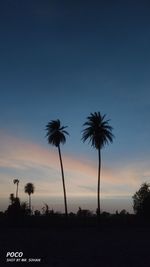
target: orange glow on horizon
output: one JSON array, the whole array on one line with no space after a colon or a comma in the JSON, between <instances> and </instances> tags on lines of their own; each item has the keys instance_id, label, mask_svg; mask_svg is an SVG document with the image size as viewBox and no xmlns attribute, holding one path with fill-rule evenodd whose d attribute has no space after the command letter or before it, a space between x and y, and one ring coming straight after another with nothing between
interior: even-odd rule
<instances>
[{"instance_id":1,"label":"orange glow on horizon","mask_svg":"<svg viewBox=\"0 0 150 267\"><path fill-rule=\"evenodd\" d=\"M0 142L1 146L0 155L0 167L4 169L4 172L0 174L1 190L1 195L9 195L15 188L11 181L14 176L22 179L20 183L19 191L23 193L23 187L25 183L31 181L35 184L37 196L62 196L63 192L62 191L61 177L59 159L57 151L54 147L45 148L41 145L36 144L26 140L20 139L4 134L0 134ZM75 196L95 196L97 191L97 168L93 162L86 158L81 158L79 159L75 156L62 153L63 159L67 192L68 197ZM139 169L137 166L131 165L116 169L108 167L103 164L101 175L101 185L102 197L120 196L120 195L124 196L132 194L137 186L141 184ZM150 173L149 168L144 172Z\"/></svg>"}]
</instances>

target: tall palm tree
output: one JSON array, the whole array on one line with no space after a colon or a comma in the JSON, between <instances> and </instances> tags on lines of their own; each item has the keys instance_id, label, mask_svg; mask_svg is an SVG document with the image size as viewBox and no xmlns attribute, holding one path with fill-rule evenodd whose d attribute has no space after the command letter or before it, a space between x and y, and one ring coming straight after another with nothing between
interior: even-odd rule
<instances>
[{"instance_id":1,"label":"tall palm tree","mask_svg":"<svg viewBox=\"0 0 150 267\"><path fill-rule=\"evenodd\" d=\"M33 194L35 190L35 188L33 184L31 183L27 183L24 188L25 194L26 192L29 196L29 208L31 214L31 194Z\"/></svg>"},{"instance_id":2,"label":"tall palm tree","mask_svg":"<svg viewBox=\"0 0 150 267\"><path fill-rule=\"evenodd\" d=\"M82 141L84 142L88 139L91 144L91 146L98 150L98 177L97 196L97 214L99 217L100 213L100 181L101 161L101 150L105 145L106 144L110 142L112 143L113 141L113 137L112 130L113 128L108 124L109 120L105 120L106 115L101 116L100 112L93 112L95 113L91 113L90 116L87 117L87 121L82 125L84 126L88 126L84 129L83 130Z\"/></svg>"},{"instance_id":3,"label":"tall palm tree","mask_svg":"<svg viewBox=\"0 0 150 267\"><path fill-rule=\"evenodd\" d=\"M65 184L64 173L62 159L60 147L60 144L64 144L66 142L66 138L65 135L69 135L67 131L65 129L68 127L66 126L61 126L61 124L60 120L52 120L46 125L46 129L47 133L46 136L48 140L48 143L57 147L58 149L59 156L60 162L61 172L62 176L62 180L64 196L65 213L66 217L68 215L67 202L66 191Z\"/></svg>"},{"instance_id":4,"label":"tall palm tree","mask_svg":"<svg viewBox=\"0 0 150 267\"><path fill-rule=\"evenodd\" d=\"M14 179L13 182L15 185L16 183L16 198L18 198L18 192L19 180L18 179Z\"/></svg>"}]
</instances>

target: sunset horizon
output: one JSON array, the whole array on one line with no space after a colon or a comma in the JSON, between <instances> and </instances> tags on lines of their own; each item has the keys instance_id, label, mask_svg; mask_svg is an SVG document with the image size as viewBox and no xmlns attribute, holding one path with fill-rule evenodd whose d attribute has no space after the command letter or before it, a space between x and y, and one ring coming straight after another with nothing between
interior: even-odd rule
<instances>
[{"instance_id":1,"label":"sunset horizon","mask_svg":"<svg viewBox=\"0 0 150 267\"><path fill-rule=\"evenodd\" d=\"M90 196L95 197L95 201L91 209L96 210L98 163L98 157L97 150L92 148L90 144L81 142L83 126L90 113L99 112L106 117L113 128L112 132L115 137L112 144L107 145L101 150L102 156L101 181L101 199L116 199L120 208L132 212L132 197L144 182L150 182L150 155L149 142L150 126L149 122L150 108L149 99L150 95L149 90L150 81L149 76L149 47L150 41L149 30L150 22L148 9L149 5L145 3L118 3L110 4L86 1L86 4L73 1L71 5L66 1L58 4L53 1L22 3L18 1L12 5L7 0L1 4L1 58L0 67L1 73L0 86L1 90L0 107L1 124L0 129L0 196L1 200L0 209L4 210L9 203L9 197L11 193L15 193L15 186L12 179L19 179L19 196L21 201L25 201L27 197L24 192L24 187L27 182L32 182L35 186L33 197L34 207L41 207L48 197L47 204L51 207L51 195L56 197L53 208L57 210L58 204L57 197L63 198L63 194L60 165L57 149L49 145L46 138L46 126L48 122L59 119L63 126L68 126L69 136L66 136L66 142L61 148L69 210L73 209L74 202L71 197L84 197L87 203ZM105 205L104 200L101 209L116 212L116 204ZM88 209L88 205L81 200L81 205ZM128 202L123 202L124 197ZM78 200L75 205L77 208Z\"/></svg>"}]
</instances>

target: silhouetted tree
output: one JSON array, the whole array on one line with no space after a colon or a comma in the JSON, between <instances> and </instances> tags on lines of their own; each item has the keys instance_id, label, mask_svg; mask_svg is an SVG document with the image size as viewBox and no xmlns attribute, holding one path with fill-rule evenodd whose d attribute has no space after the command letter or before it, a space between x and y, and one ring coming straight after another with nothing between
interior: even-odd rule
<instances>
[{"instance_id":1,"label":"silhouetted tree","mask_svg":"<svg viewBox=\"0 0 150 267\"><path fill-rule=\"evenodd\" d=\"M119 214L123 216L130 214L124 209L122 210L121 210Z\"/></svg>"},{"instance_id":2,"label":"silhouetted tree","mask_svg":"<svg viewBox=\"0 0 150 267\"><path fill-rule=\"evenodd\" d=\"M12 205L15 201L15 198L13 193L11 193L9 198Z\"/></svg>"},{"instance_id":3,"label":"silhouetted tree","mask_svg":"<svg viewBox=\"0 0 150 267\"><path fill-rule=\"evenodd\" d=\"M25 202L20 203L20 199L19 198L15 198L14 195L15 194L10 194L10 198L9 198L11 202L11 203L8 207L5 213L8 215L10 215L14 216L14 218L19 216L28 215L30 213L28 207L27 208L27 203Z\"/></svg>"},{"instance_id":4,"label":"silhouetted tree","mask_svg":"<svg viewBox=\"0 0 150 267\"><path fill-rule=\"evenodd\" d=\"M49 208L48 204L44 203L44 207L42 209L44 215L48 215L49 213Z\"/></svg>"},{"instance_id":5,"label":"silhouetted tree","mask_svg":"<svg viewBox=\"0 0 150 267\"><path fill-rule=\"evenodd\" d=\"M13 182L15 185L16 183L16 198L18 198L18 192L19 180L18 179L14 179Z\"/></svg>"},{"instance_id":6,"label":"silhouetted tree","mask_svg":"<svg viewBox=\"0 0 150 267\"><path fill-rule=\"evenodd\" d=\"M101 214L101 215L103 219L107 219L111 216L109 212L103 211Z\"/></svg>"},{"instance_id":7,"label":"silhouetted tree","mask_svg":"<svg viewBox=\"0 0 150 267\"><path fill-rule=\"evenodd\" d=\"M47 133L46 135L48 140L48 143L57 147L58 149L59 156L61 169L62 178L63 190L64 194L64 198L65 212L66 216L68 215L67 202L66 191L65 184L64 173L62 159L60 147L60 144L64 144L66 141L66 137L64 136L69 134L68 133L65 129L68 127L66 126L61 126L60 120L52 120L46 125L46 129Z\"/></svg>"},{"instance_id":8,"label":"silhouetted tree","mask_svg":"<svg viewBox=\"0 0 150 267\"><path fill-rule=\"evenodd\" d=\"M44 202L44 207L42 207L42 209L43 215L47 215L46 216L50 215L54 215L54 210L53 209L51 210L49 209L49 205L45 203Z\"/></svg>"},{"instance_id":9,"label":"silhouetted tree","mask_svg":"<svg viewBox=\"0 0 150 267\"><path fill-rule=\"evenodd\" d=\"M39 210L35 210L34 213L35 216L40 216L41 214L41 212Z\"/></svg>"},{"instance_id":10,"label":"silhouetted tree","mask_svg":"<svg viewBox=\"0 0 150 267\"><path fill-rule=\"evenodd\" d=\"M91 211L86 209L82 209L80 206L77 212L77 216L82 217L92 217L92 215L93 215Z\"/></svg>"},{"instance_id":11,"label":"silhouetted tree","mask_svg":"<svg viewBox=\"0 0 150 267\"><path fill-rule=\"evenodd\" d=\"M29 215L30 213L30 208L29 210L28 206L26 202L22 202L20 206L21 210L21 215Z\"/></svg>"},{"instance_id":12,"label":"silhouetted tree","mask_svg":"<svg viewBox=\"0 0 150 267\"><path fill-rule=\"evenodd\" d=\"M10 198L11 203L8 207L7 211L6 209L6 214L10 215L17 216L21 214L21 210L20 199L18 197L16 198L15 199L14 194L10 194L9 200Z\"/></svg>"},{"instance_id":13,"label":"silhouetted tree","mask_svg":"<svg viewBox=\"0 0 150 267\"><path fill-rule=\"evenodd\" d=\"M133 207L134 211L137 215L141 215L146 216L149 214L150 216L150 184L146 183L143 183L138 191L134 194L132 198L133 198Z\"/></svg>"},{"instance_id":14,"label":"silhouetted tree","mask_svg":"<svg viewBox=\"0 0 150 267\"><path fill-rule=\"evenodd\" d=\"M150 220L150 195L149 193L145 199L144 198L143 205L143 214L145 218L149 218Z\"/></svg>"},{"instance_id":15,"label":"silhouetted tree","mask_svg":"<svg viewBox=\"0 0 150 267\"><path fill-rule=\"evenodd\" d=\"M105 120L105 115L102 116L99 111L94 113L91 113L90 116L87 117L87 121L83 124L83 126L87 126L83 131L82 139L84 143L88 138L92 146L93 147L98 150L98 178L97 197L97 206L98 204L97 210L97 214L99 217L100 213L100 181L101 161L101 150L105 145L106 144L110 142L112 143L113 141L112 127L108 124L109 120Z\"/></svg>"},{"instance_id":16,"label":"silhouetted tree","mask_svg":"<svg viewBox=\"0 0 150 267\"><path fill-rule=\"evenodd\" d=\"M31 214L31 194L33 194L35 190L35 188L33 184L32 183L28 183L26 184L24 189L25 193L27 193L29 197L29 208Z\"/></svg>"}]
</instances>

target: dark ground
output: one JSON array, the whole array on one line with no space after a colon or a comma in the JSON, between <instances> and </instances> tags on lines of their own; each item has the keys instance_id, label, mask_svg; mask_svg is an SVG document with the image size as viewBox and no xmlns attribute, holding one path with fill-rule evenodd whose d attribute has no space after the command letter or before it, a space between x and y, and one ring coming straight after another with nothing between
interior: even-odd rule
<instances>
[{"instance_id":1,"label":"dark ground","mask_svg":"<svg viewBox=\"0 0 150 267\"><path fill-rule=\"evenodd\" d=\"M37 228L6 228L0 229L0 249L1 253L0 260L0 267L7 266L24 266L24 264L16 262L15 264L11 263L6 263L6 253L9 251L22 251L24 254L24 258L42 258L42 264L36 263L32 264L26 263L25 266L34 266L67 267L95 267L99 266L106 267L150 267L150 227L145 227L119 228L103 227L99 228L95 227L74 227L70 228L52 227L43 229Z\"/></svg>"}]
</instances>

